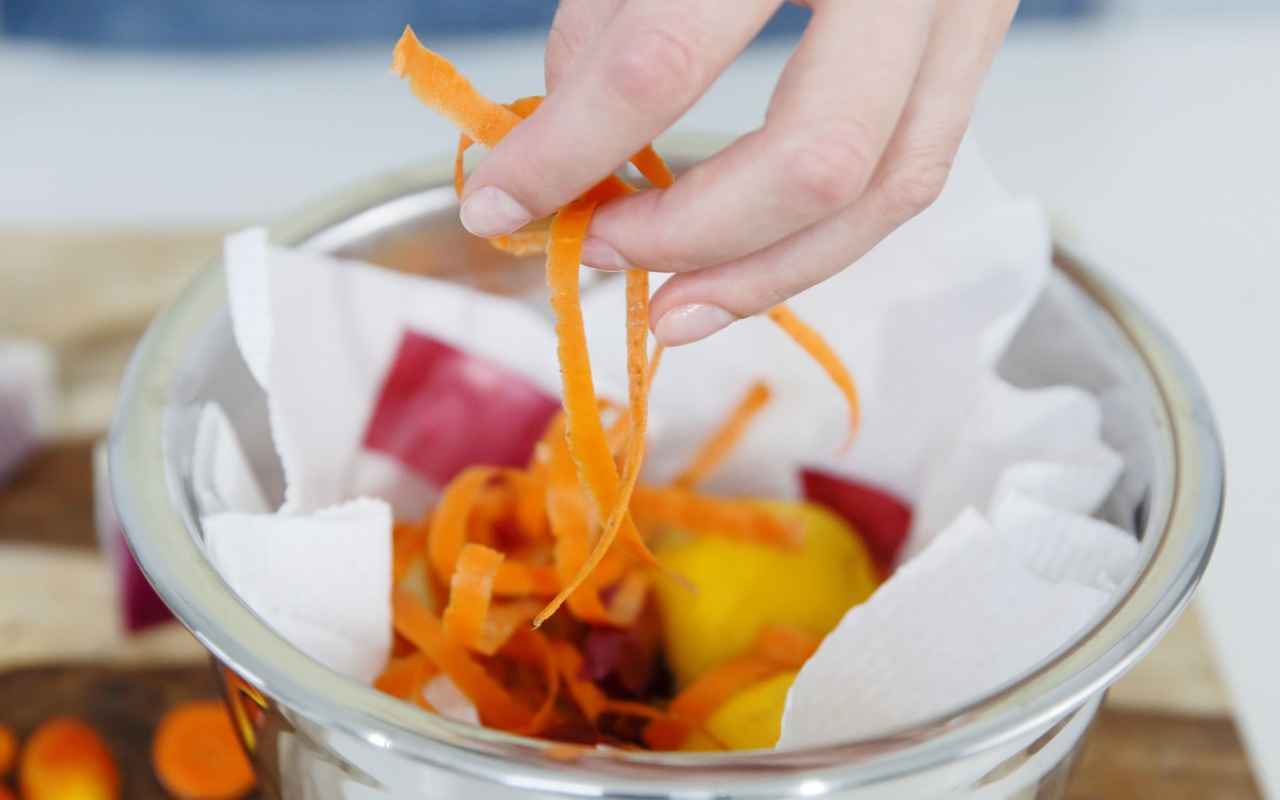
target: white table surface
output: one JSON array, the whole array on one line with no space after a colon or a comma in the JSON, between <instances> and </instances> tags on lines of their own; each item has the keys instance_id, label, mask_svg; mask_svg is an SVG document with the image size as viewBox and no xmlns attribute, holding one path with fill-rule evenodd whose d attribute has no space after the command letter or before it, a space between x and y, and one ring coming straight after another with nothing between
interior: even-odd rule
<instances>
[{"instance_id":1,"label":"white table surface","mask_svg":"<svg viewBox=\"0 0 1280 800\"><path fill-rule=\"evenodd\" d=\"M1011 187L1039 195L1070 235L1164 322L1199 369L1216 409L1227 451L1229 499L1220 546L1203 587L1203 613L1248 746L1267 795L1280 798L1280 639L1272 616L1280 609L1280 532L1273 504L1280 493L1280 324L1276 312L1280 285L1280 16L1141 23L1118 15L1105 24L1068 28L1024 27L1011 35L982 96L975 123L992 163ZM0 43L0 227L12 229L214 229L271 219L323 193L449 148L451 128L410 100L403 84L389 75L386 47L229 57L127 56ZM757 125L785 50L760 46L742 59L680 126L686 131L735 132ZM539 41L526 38L447 42L442 48L487 93L503 99L540 91Z\"/></svg>"}]
</instances>

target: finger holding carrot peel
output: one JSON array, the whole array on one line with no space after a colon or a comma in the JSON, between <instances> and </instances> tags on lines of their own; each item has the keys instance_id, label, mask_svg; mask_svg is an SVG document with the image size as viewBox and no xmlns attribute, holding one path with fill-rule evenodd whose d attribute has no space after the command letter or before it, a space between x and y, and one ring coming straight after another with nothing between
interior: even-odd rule
<instances>
[{"instance_id":1,"label":"finger holding carrot peel","mask_svg":"<svg viewBox=\"0 0 1280 800\"><path fill-rule=\"evenodd\" d=\"M635 268L678 273L654 298L650 322L659 341L668 347L701 339L745 316L758 314L837 273L933 201L945 182L979 88L1016 6L1015 0L932 2L812 0L813 16L774 91L764 124L682 176L668 192L638 192L600 205L583 247L584 264L610 270ZM548 100L491 153L463 188L462 222L477 235L500 236L553 212L624 163L639 147L667 129L689 109L782 4L777 0L610 0L564 0L547 43Z\"/></svg>"}]
</instances>

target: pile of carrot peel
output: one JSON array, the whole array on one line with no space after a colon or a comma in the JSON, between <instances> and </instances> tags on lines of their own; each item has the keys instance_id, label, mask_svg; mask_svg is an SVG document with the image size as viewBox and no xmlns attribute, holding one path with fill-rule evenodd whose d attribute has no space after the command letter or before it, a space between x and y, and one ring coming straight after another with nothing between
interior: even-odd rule
<instances>
[{"instance_id":1,"label":"pile of carrot peel","mask_svg":"<svg viewBox=\"0 0 1280 800\"><path fill-rule=\"evenodd\" d=\"M684 580L667 572L650 551L650 543L668 529L787 547L800 545L801 520L747 501L706 496L696 488L727 456L769 398L768 386L756 384L680 475L666 487L639 482L645 452L649 394L662 349L648 350L649 279L641 269L625 272L628 402L623 408L598 399L592 378L579 293L580 252L595 207L636 189L613 174L553 215L549 228L524 230L491 241L496 247L522 256L545 250L561 370L563 407L522 469L475 465L455 476L425 519L395 525L393 621L397 636L391 658L375 685L385 692L429 709L432 682L445 677L468 699L484 725L509 732L579 743L674 749L734 693L779 672L797 669L818 645L811 635L780 625L766 627L751 654L710 671L676 693L664 687L650 589L654 580ZM454 181L460 196L465 183L463 155L475 143L491 148L539 106L540 97L503 105L485 99L447 60L424 47L408 29L395 50L394 71L408 79L415 97L460 128ZM767 315L825 369L848 402L851 438L859 420L855 383L828 344L786 306L776 306ZM609 630L627 637L642 675L603 688L591 643ZM675 177L650 145L630 161L656 191L670 187Z\"/></svg>"}]
</instances>

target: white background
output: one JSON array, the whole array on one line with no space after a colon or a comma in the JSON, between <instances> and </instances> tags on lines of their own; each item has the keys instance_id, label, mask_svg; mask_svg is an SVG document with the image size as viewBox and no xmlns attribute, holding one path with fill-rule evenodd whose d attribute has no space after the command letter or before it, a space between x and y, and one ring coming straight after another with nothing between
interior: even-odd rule
<instances>
[{"instance_id":1,"label":"white background","mask_svg":"<svg viewBox=\"0 0 1280 800\"><path fill-rule=\"evenodd\" d=\"M1041 196L1062 228L1165 323L1199 369L1215 405L1227 450L1229 498L1221 543L1203 590L1203 611L1249 747L1269 796L1280 797L1280 639L1275 619L1280 603L1280 532L1275 505L1280 493L1280 174L1280 13L1280 3L1252 0L1229 3L1142 0L1085 26L1022 26L1009 39L981 99L975 123L992 163L1010 186ZM226 56L109 55L0 42L0 227L11 229L224 229L273 218L335 188L449 149L452 129L417 105L388 71L389 47ZM754 48L680 125L686 131L733 133L756 126L786 50L776 45ZM490 96L509 99L541 91L540 43L532 38L448 42L439 47Z\"/></svg>"}]
</instances>

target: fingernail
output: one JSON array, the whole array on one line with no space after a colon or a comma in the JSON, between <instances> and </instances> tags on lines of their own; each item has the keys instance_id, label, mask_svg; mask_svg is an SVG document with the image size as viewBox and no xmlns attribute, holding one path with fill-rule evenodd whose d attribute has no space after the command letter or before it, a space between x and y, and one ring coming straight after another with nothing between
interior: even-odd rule
<instances>
[{"instance_id":1,"label":"fingernail","mask_svg":"<svg viewBox=\"0 0 1280 800\"><path fill-rule=\"evenodd\" d=\"M474 235L485 237L493 237L509 234L532 220L532 214L510 195L500 189L490 186L479 190L465 200L460 209L460 219L465 228Z\"/></svg>"},{"instance_id":2,"label":"fingernail","mask_svg":"<svg viewBox=\"0 0 1280 800\"><path fill-rule=\"evenodd\" d=\"M584 238L582 247L581 260L584 265L601 271L620 271L633 268L632 264L623 257L613 246L601 239L591 236Z\"/></svg>"},{"instance_id":3,"label":"fingernail","mask_svg":"<svg viewBox=\"0 0 1280 800\"><path fill-rule=\"evenodd\" d=\"M661 317L655 328L655 337L660 344L667 347L682 345L700 340L726 327L738 319L731 313L715 305L700 303L696 303L678 307L667 312Z\"/></svg>"}]
</instances>

